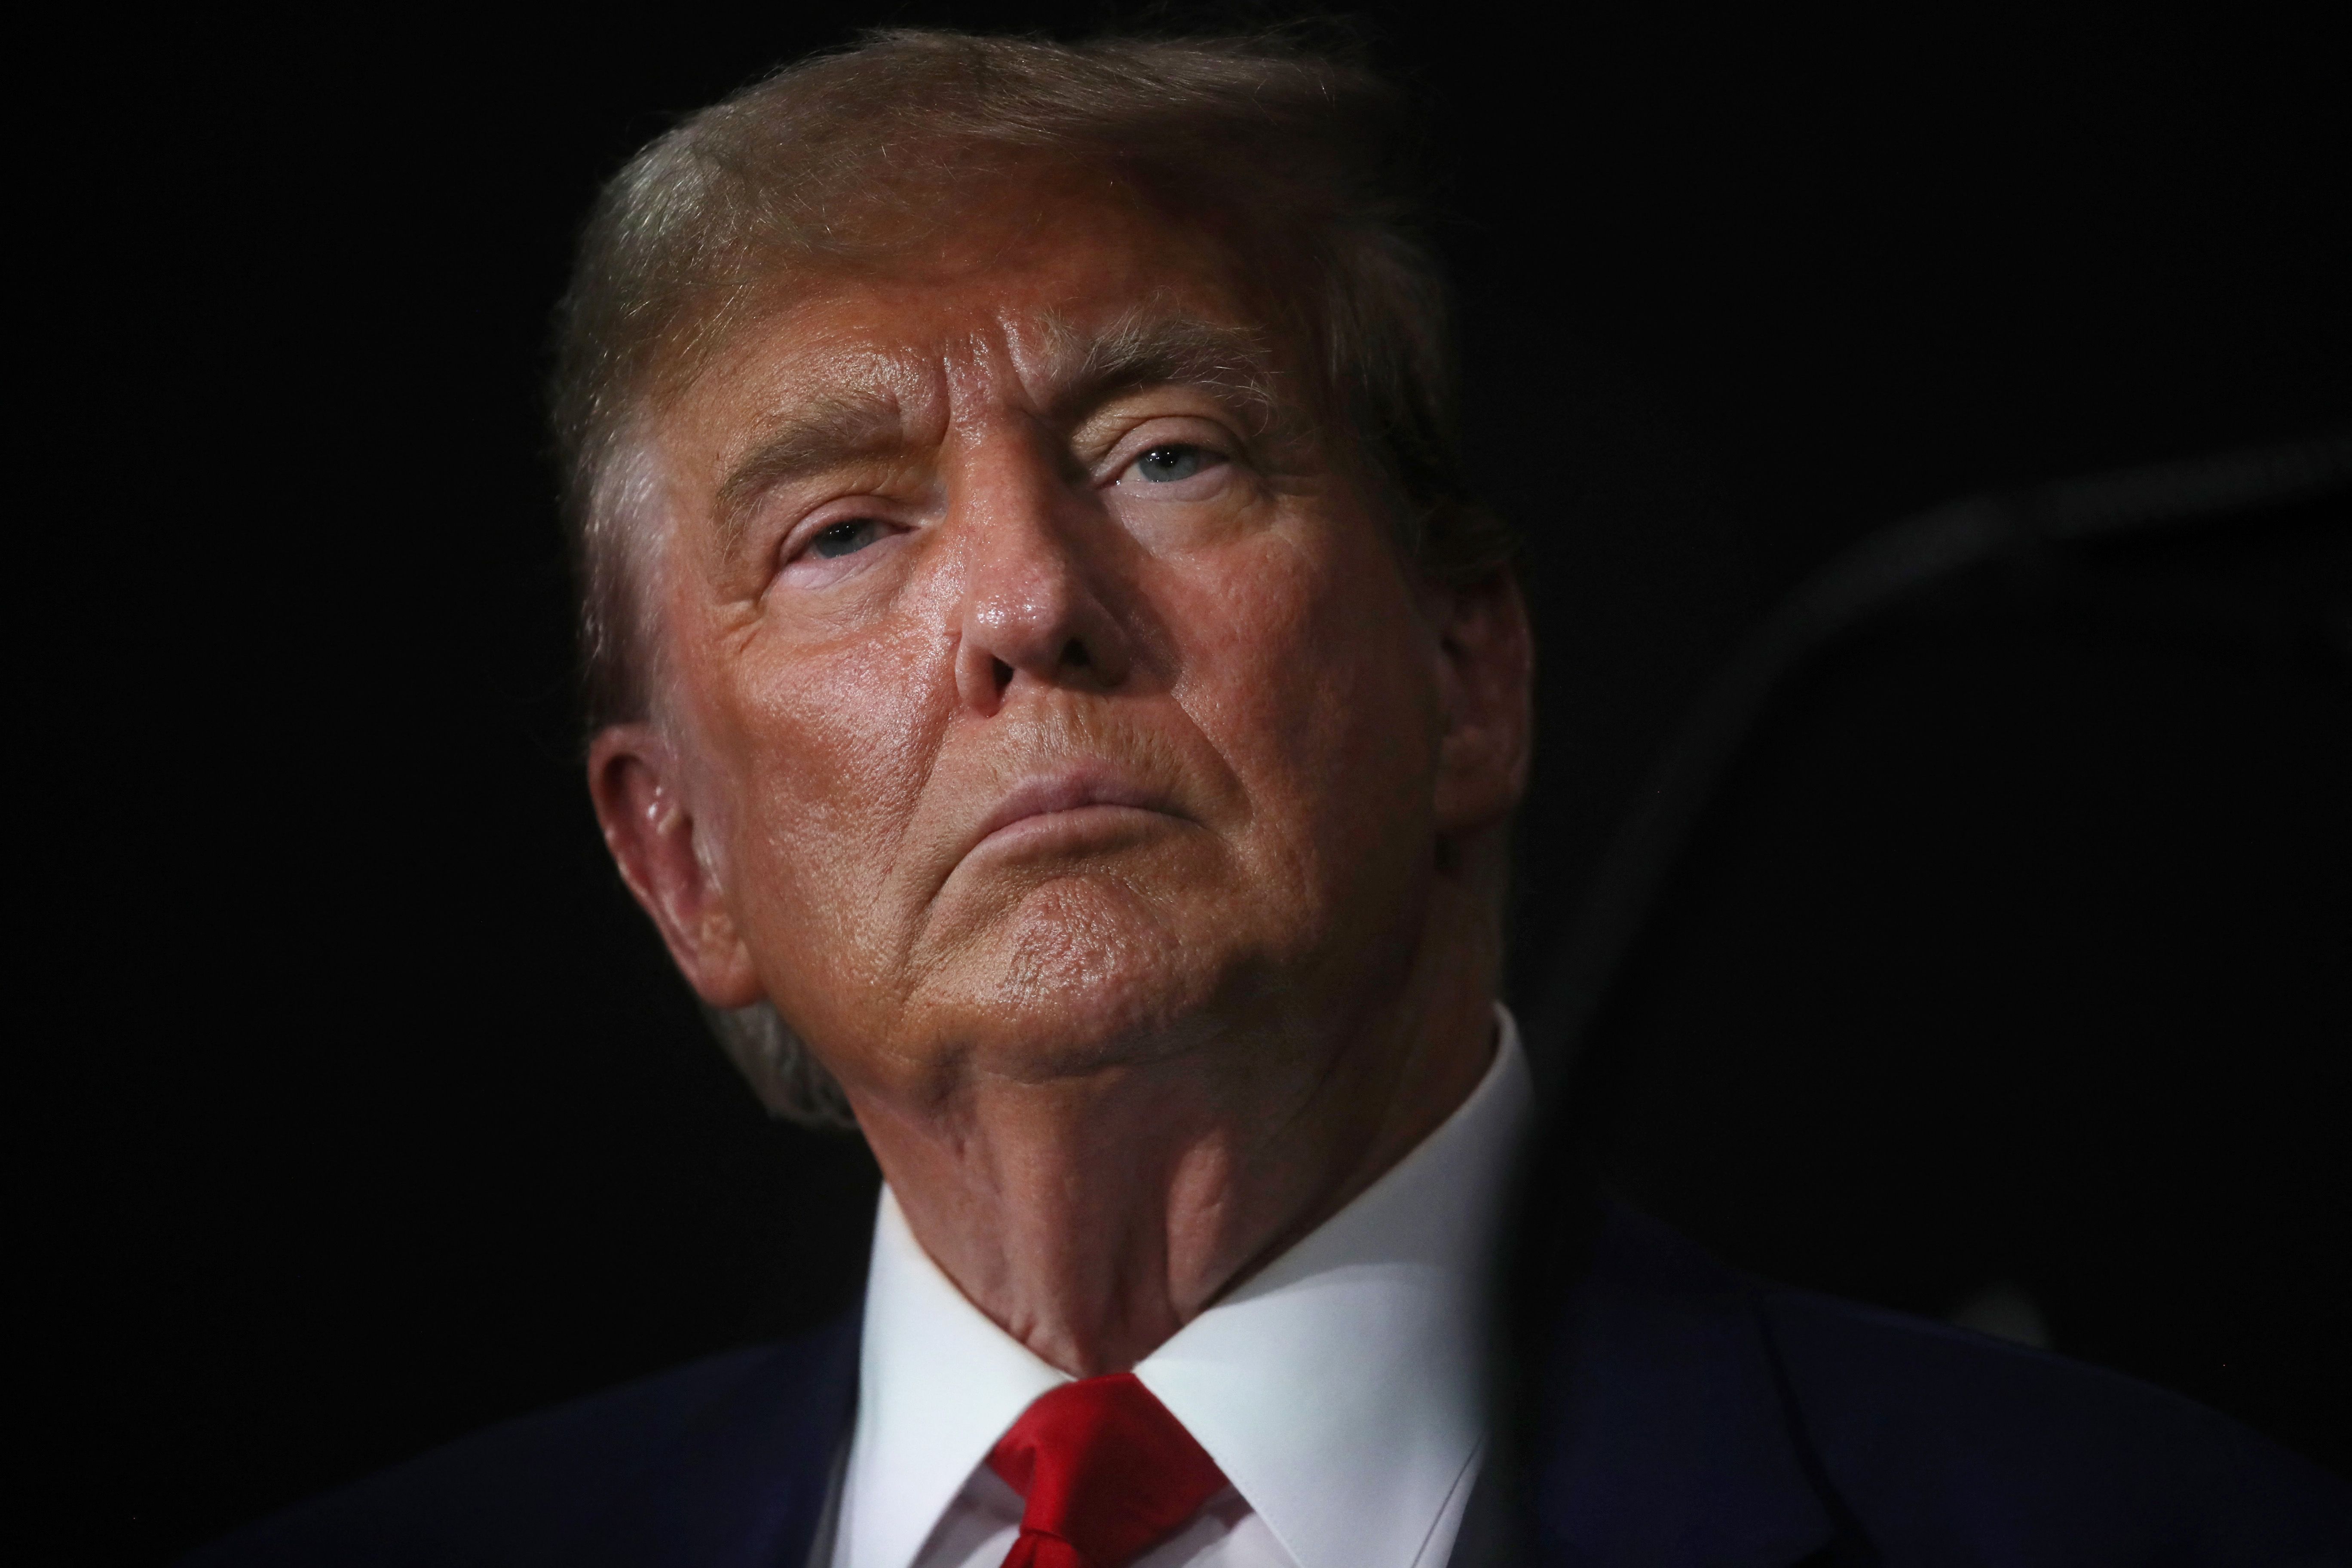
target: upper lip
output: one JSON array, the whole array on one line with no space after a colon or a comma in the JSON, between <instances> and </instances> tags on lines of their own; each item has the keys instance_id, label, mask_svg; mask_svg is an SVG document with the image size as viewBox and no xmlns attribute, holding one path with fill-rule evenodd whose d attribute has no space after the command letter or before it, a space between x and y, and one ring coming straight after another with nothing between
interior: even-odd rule
<instances>
[{"instance_id":1,"label":"upper lip","mask_svg":"<svg viewBox=\"0 0 2352 1568\"><path fill-rule=\"evenodd\" d=\"M1032 816L1096 805L1125 806L1165 812L1169 810L1163 795L1105 770L1078 767L1034 775L1016 784L982 822L972 842L976 845L1002 828Z\"/></svg>"}]
</instances>

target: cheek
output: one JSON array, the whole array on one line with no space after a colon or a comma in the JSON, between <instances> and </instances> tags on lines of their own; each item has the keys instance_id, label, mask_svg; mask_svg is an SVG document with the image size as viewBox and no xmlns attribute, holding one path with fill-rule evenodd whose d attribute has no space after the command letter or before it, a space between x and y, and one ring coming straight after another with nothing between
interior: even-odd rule
<instances>
[{"instance_id":1,"label":"cheek","mask_svg":"<svg viewBox=\"0 0 2352 1568\"><path fill-rule=\"evenodd\" d=\"M875 896L919 798L946 711L928 674L939 662L935 647L908 646L913 639L866 639L812 649L748 650L720 687L719 712L734 799L742 803L731 846L740 870L730 893L761 952L839 955L873 951L874 943L860 940L878 917Z\"/></svg>"},{"instance_id":2,"label":"cheek","mask_svg":"<svg viewBox=\"0 0 2352 1568\"><path fill-rule=\"evenodd\" d=\"M1249 788L1262 828L1279 828L1291 851L1321 859L1365 852L1368 836L1402 845L1412 842L1433 809L1439 731L1438 695L1425 636L1402 577L1387 558L1339 550L1318 552L1293 539L1274 538L1238 553L1171 618L1188 641L1178 697ZM1326 879L1336 871L1326 866L1289 869Z\"/></svg>"}]
</instances>

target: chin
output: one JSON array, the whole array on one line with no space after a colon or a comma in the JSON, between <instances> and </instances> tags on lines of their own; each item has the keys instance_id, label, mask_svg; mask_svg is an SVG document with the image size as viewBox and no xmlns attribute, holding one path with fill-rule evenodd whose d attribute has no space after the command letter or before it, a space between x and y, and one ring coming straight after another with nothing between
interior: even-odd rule
<instances>
[{"instance_id":1,"label":"chin","mask_svg":"<svg viewBox=\"0 0 2352 1568\"><path fill-rule=\"evenodd\" d=\"M948 1009L985 1071L1022 1079L1054 1078L1115 1065L1144 1063L1181 1053L1212 1031L1211 1017L1253 964L1230 923L1202 922L1215 937L1181 929L1124 885L1087 882L1040 888L993 926L987 939L961 957Z\"/></svg>"}]
</instances>

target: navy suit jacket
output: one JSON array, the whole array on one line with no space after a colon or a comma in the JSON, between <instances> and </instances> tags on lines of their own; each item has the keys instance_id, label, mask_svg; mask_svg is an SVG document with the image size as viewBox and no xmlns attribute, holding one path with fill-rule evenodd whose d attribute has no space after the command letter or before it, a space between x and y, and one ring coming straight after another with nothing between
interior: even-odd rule
<instances>
[{"instance_id":1,"label":"navy suit jacket","mask_svg":"<svg viewBox=\"0 0 2352 1568\"><path fill-rule=\"evenodd\" d=\"M1481 1487L1455 1560L1659 1568L1790 1568L1798 1564L2222 1564L2283 1568L2352 1563L2352 1488L2215 1413L2129 1379L1942 1326L1746 1279L1651 1220L1612 1210L1600 1226L1588 1267L1552 1320L1554 1376L1537 1394L1525 1449L1514 1482ZM480 1434L231 1537L189 1560L203 1568L289 1564L803 1568L855 1409L857 1329L855 1318L794 1342L734 1352Z\"/></svg>"}]
</instances>

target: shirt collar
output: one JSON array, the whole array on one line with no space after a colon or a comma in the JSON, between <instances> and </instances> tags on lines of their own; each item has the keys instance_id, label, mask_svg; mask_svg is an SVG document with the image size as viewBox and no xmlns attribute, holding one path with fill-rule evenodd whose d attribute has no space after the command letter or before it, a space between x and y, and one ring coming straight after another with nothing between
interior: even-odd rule
<instances>
[{"instance_id":1,"label":"shirt collar","mask_svg":"<svg viewBox=\"0 0 2352 1568\"><path fill-rule=\"evenodd\" d=\"M860 1350L859 1396L839 1516L840 1551L834 1559L852 1568L908 1568L950 1502L1015 1418L1039 1395L1068 1379L975 1309L915 1239L891 1191L884 1186L876 1226Z\"/></svg>"},{"instance_id":2,"label":"shirt collar","mask_svg":"<svg viewBox=\"0 0 2352 1568\"><path fill-rule=\"evenodd\" d=\"M1446 1121L1347 1206L1136 1365L1135 1374L1181 1419L1302 1568L1411 1568L1443 1521L1457 1521L1484 1436L1483 1353L1486 1274L1510 1164L1531 1112L1532 1089L1513 1019L1498 1006L1498 1049L1481 1083ZM977 1310L921 1248L886 1187L877 1218L861 1353L860 1398L840 1514L848 1568L908 1568L941 1514L1005 1429L1040 1394L1067 1379Z\"/></svg>"}]
</instances>

